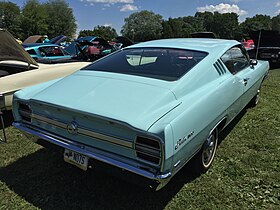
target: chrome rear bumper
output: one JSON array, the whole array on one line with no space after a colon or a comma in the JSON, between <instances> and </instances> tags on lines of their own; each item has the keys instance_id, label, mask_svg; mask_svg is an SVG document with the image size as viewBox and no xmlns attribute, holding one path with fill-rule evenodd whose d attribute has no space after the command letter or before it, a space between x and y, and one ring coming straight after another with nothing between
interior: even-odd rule
<instances>
[{"instance_id":1,"label":"chrome rear bumper","mask_svg":"<svg viewBox=\"0 0 280 210\"><path fill-rule=\"evenodd\" d=\"M125 170L144 177L157 182L158 184L155 190L158 190L165 186L169 181L172 175L171 172L169 172L162 174L154 174L151 172L141 169L146 167L145 166L141 167L141 163L136 162L130 160L120 161L120 157L115 156L117 155L107 153L85 145L57 136L40 129L30 128L30 126L22 123L14 122L13 125L16 128L24 132L32 141L36 142L40 139L44 140L50 143L62 148L71 150L84 155L90 158L106 163Z\"/></svg>"}]
</instances>

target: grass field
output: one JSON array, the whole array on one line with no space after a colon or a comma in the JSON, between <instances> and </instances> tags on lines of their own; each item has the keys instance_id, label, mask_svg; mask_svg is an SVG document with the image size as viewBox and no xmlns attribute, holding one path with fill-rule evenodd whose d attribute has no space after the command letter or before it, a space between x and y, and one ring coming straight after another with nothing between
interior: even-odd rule
<instances>
[{"instance_id":1,"label":"grass field","mask_svg":"<svg viewBox=\"0 0 280 210\"><path fill-rule=\"evenodd\" d=\"M22 134L12 127L7 128L8 144L0 144L0 210L5 209L140 209L256 209L280 209L280 69L270 71L270 77L264 83L261 94L261 100L258 106L252 109L245 110L224 134L213 165L207 173L195 178L188 172L189 166L176 175L170 183L162 190L158 192L153 192L121 180L98 167L86 172L64 163L61 156L45 149L27 140Z\"/></svg>"}]
</instances>

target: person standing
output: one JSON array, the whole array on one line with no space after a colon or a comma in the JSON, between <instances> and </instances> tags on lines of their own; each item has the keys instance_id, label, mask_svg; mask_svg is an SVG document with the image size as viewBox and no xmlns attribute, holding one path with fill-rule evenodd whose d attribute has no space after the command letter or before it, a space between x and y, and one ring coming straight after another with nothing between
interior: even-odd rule
<instances>
[{"instance_id":1,"label":"person standing","mask_svg":"<svg viewBox=\"0 0 280 210\"><path fill-rule=\"evenodd\" d=\"M43 35L43 43L47 43L51 40L49 40L47 35Z\"/></svg>"}]
</instances>

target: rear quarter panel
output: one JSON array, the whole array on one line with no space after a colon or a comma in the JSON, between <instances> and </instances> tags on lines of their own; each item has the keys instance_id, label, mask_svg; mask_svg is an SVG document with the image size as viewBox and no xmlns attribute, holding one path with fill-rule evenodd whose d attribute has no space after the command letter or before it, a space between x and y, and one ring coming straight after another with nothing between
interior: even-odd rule
<instances>
[{"instance_id":1,"label":"rear quarter panel","mask_svg":"<svg viewBox=\"0 0 280 210\"><path fill-rule=\"evenodd\" d=\"M226 121L229 122L239 113L244 106L243 105L241 99L244 92L243 84L240 84L240 79L228 71L224 75L219 75L212 63L210 63L202 68L193 69L187 80L183 81L186 85L179 85L180 88L173 90L181 103L179 106L156 123L149 131L154 132L158 132L155 130L161 126L159 125L169 127L168 137L165 137L165 153L166 163L165 167L172 167L175 172L181 167L197 153L213 128L222 120L226 118ZM255 73L253 81L261 81L266 73L268 64L260 62L251 73ZM249 95L248 102L255 95L258 89L254 89L254 94ZM180 165L177 168L173 165ZM170 133L172 133L172 138L170 137ZM255 85L259 87L259 83Z\"/></svg>"}]
</instances>

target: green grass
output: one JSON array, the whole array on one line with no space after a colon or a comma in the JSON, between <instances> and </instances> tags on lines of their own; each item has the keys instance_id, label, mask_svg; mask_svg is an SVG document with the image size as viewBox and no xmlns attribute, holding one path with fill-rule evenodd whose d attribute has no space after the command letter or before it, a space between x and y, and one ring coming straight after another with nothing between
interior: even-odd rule
<instances>
[{"instance_id":1,"label":"green grass","mask_svg":"<svg viewBox=\"0 0 280 210\"><path fill-rule=\"evenodd\" d=\"M207 173L193 179L188 172L188 166L178 173L164 189L158 192L153 192L126 182L101 169L97 166L92 170L85 172L63 162L62 157L39 146L27 140L22 134L12 127L7 128L8 144L0 144L0 210L5 209L140 209L256 209L280 209L280 203L280 69L270 71L270 75L263 85L260 104L240 115L241 119L234 123L219 146L214 164Z\"/></svg>"}]
</instances>

